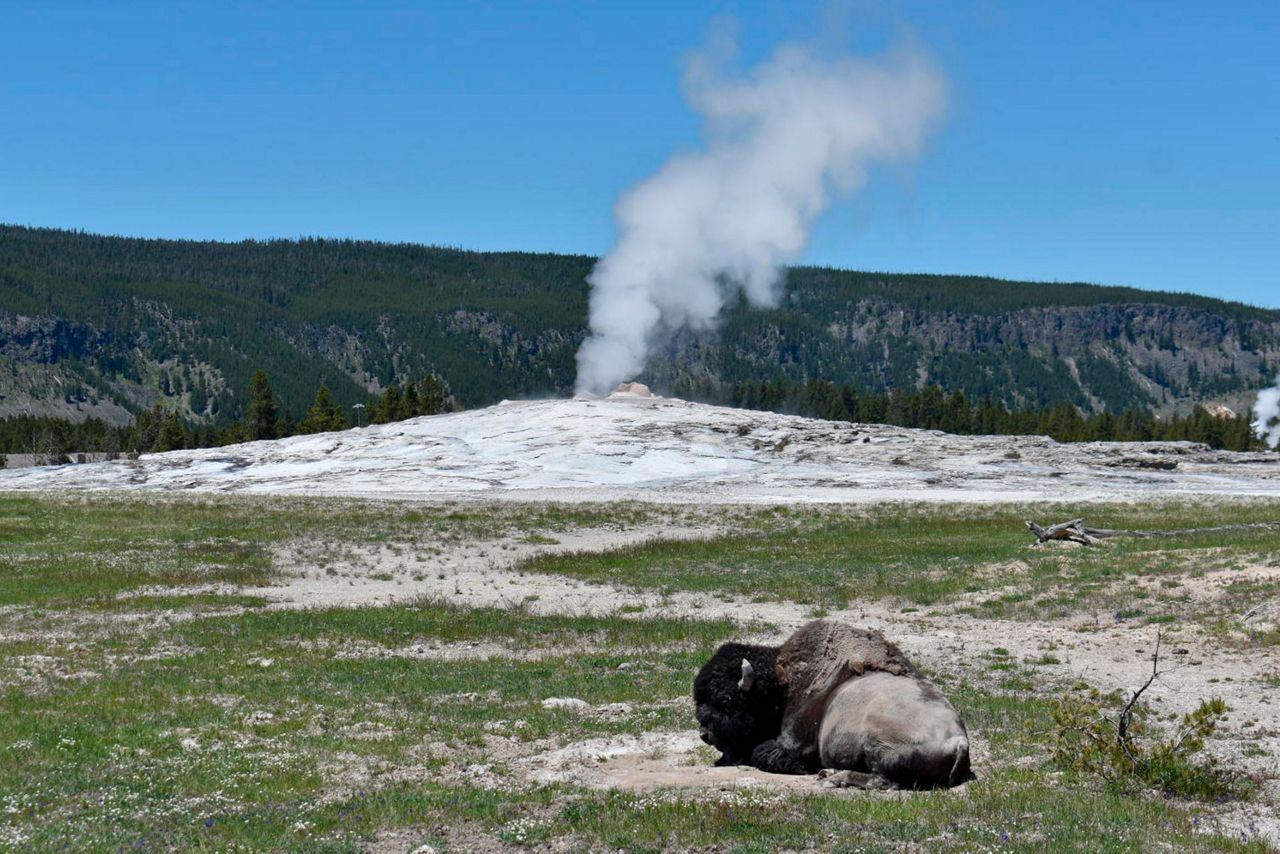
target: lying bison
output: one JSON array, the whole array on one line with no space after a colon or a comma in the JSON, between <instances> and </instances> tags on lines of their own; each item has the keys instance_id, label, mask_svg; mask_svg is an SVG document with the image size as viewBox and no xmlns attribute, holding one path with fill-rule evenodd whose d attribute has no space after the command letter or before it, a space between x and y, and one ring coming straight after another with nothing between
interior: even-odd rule
<instances>
[{"instance_id":1,"label":"lying bison","mask_svg":"<svg viewBox=\"0 0 1280 854\"><path fill-rule=\"evenodd\" d=\"M967 731L957 712L935 686L912 665L903 653L879 633L820 619L801 627L780 648L730 643L722 645L695 678L694 697L703 740L723 752L716 765L750 764L769 772L796 774L821 772L829 785L875 788L919 789L956 786L971 779Z\"/></svg>"}]
</instances>

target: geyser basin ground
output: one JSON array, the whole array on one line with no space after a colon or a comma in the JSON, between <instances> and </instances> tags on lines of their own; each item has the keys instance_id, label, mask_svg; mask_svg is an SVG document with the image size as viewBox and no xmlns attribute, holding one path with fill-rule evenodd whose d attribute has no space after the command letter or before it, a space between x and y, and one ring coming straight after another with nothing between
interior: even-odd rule
<instances>
[{"instance_id":1,"label":"geyser basin ground","mask_svg":"<svg viewBox=\"0 0 1280 854\"><path fill-rule=\"evenodd\" d=\"M210 449L145 455L138 460L0 472L0 489L137 489L414 498L476 497L521 500L648 500L668 502L727 502L1010 501L1125 499L1203 495L1280 496L1280 454L1216 452L1192 443L1058 443L1043 437L969 437L876 425L850 424L698 404L671 399L618 395L609 398L508 402L484 409L324 434Z\"/></svg>"},{"instance_id":2,"label":"geyser basin ground","mask_svg":"<svg viewBox=\"0 0 1280 854\"><path fill-rule=\"evenodd\" d=\"M85 850L142 847L369 851L458 850L757 847L828 850L854 845L969 851L990 845L1085 850L1150 846L1231 851L1240 839L1278 841L1280 713L1271 698L1280 675L1280 579L1274 531L1256 528L1079 547L1032 548L1022 518L1086 516L1096 526L1175 529L1280 519L1280 467L1274 454L1219 454L1187 443L1063 445L1041 438L966 437L749 412L636 396L518 403L358 430L100 464L10 471L0 477L0 635L0 848ZM727 638L773 643L819 612L887 632L944 687L969 724L979 781L948 793L822 793L815 779L719 768L698 740L689 694L693 672ZM1186 713L1207 696L1222 696L1235 710L1209 749L1256 792L1253 801L1199 802L1116 792L1048 761L1049 703L1082 679L1105 691L1131 689L1145 680L1157 628L1172 660L1154 703L1161 715ZM422 498L404 502L321 495ZM1127 503L1084 505L1100 495Z\"/></svg>"},{"instance_id":3,"label":"geyser basin ground","mask_svg":"<svg viewBox=\"0 0 1280 854\"><path fill-rule=\"evenodd\" d=\"M208 849L374 851L617 850L1061 850L1258 850L1258 837L1280 842L1280 710L1280 610L1258 609L1280 593L1274 531L1247 529L1108 543L1098 548L1030 545L1022 507L974 504L780 507L512 502L408 502L278 496L65 492L54 495L0 493L0 848L18 850ZM943 687L969 724L979 780L954 791L928 793L824 793L816 780L710 767L715 754L698 741L690 694L692 676L714 647L728 638L774 643L817 612L886 631ZM1209 746L1227 770L1257 787L1252 800L1189 801L1141 788L1124 795L1049 760L1050 704L1082 679L1103 690L1131 689L1146 679L1157 629L1169 668L1150 696L1162 722L1218 695L1234 709ZM1079 510L1099 526L1173 529L1275 519L1280 502L1220 498L1158 504L1034 505L1054 519Z\"/></svg>"}]
</instances>

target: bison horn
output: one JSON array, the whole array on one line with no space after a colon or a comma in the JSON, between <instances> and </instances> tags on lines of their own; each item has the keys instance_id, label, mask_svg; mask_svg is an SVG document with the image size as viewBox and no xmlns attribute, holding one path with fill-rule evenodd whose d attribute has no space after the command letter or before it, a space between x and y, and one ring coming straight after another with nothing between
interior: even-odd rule
<instances>
[{"instance_id":1,"label":"bison horn","mask_svg":"<svg viewBox=\"0 0 1280 854\"><path fill-rule=\"evenodd\" d=\"M754 681L754 669L750 662L744 657L741 666L741 678L738 684L739 689L743 691L747 691L751 689Z\"/></svg>"}]
</instances>

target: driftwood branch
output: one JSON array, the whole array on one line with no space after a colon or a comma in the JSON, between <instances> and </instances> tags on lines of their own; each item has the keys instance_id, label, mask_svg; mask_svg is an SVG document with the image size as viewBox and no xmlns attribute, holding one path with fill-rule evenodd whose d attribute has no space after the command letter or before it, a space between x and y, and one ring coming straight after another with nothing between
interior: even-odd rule
<instances>
[{"instance_id":1,"label":"driftwood branch","mask_svg":"<svg viewBox=\"0 0 1280 854\"><path fill-rule=\"evenodd\" d=\"M1243 622L1247 622L1252 617L1270 604L1268 600L1252 607L1241 616L1240 621Z\"/></svg>"},{"instance_id":2,"label":"driftwood branch","mask_svg":"<svg viewBox=\"0 0 1280 854\"><path fill-rule=\"evenodd\" d=\"M1081 543L1085 545L1094 545L1101 540L1116 537L1125 537L1148 538L1224 532L1229 531L1253 529L1273 529L1280 530L1280 521L1158 531L1127 530L1121 529L1101 529L1085 526L1083 517L1044 527L1031 520L1025 520L1026 527L1037 537L1037 543L1044 543L1053 540L1061 540Z\"/></svg>"},{"instance_id":3,"label":"driftwood branch","mask_svg":"<svg viewBox=\"0 0 1280 854\"><path fill-rule=\"evenodd\" d=\"M1038 543L1042 543L1052 540L1066 540L1091 545L1096 541L1088 535L1083 525L1083 517L1047 527L1042 527L1032 520L1025 520L1025 524L1037 538Z\"/></svg>"}]
</instances>

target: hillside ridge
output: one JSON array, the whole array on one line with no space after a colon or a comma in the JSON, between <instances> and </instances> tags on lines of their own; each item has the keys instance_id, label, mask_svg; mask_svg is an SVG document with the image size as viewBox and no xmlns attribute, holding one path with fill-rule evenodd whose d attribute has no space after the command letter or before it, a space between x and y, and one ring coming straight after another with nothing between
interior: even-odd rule
<instances>
[{"instance_id":1,"label":"hillside ridge","mask_svg":"<svg viewBox=\"0 0 1280 854\"><path fill-rule=\"evenodd\" d=\"M574 355L585 334L590 256L519 252L483 252L405 243L328 239L225 242L114 237L72 231L0 225L0 416L29 413L122 421L157 402L193 420L224 422L240 416L249 377L258 367L267 370L286 411L299 416L321 383L346 407L390 385L437 372L465 406L482 406L506 398L564 396L574 387ZM1029 283L983 277L861 272L815 267L789 268L778 308L760 310L730 304L715 331L679 334L638 379L678 396L711 400L730 383L824 379L873 391L937 384L975 398L991 395L1011 406L1043 406L1065 401L1090 412L1141 408L1184 413L1197 403L1218 403L1242 412L1280 366L1280 311L1193 295L1074 283Z\"/></svg>"}]
</instances>

